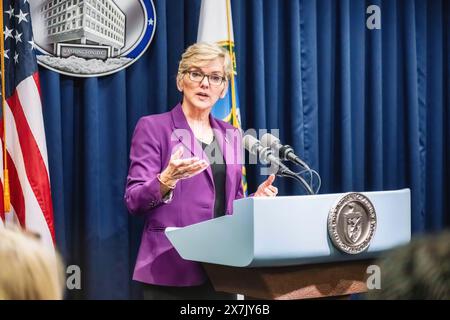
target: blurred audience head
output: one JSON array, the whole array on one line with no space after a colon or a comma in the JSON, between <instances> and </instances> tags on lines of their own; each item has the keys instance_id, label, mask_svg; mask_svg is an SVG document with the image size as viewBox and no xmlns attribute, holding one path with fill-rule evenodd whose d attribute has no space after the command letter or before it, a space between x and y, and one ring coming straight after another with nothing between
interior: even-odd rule
<instances>
[{"instance_id":1,"label":"blurred audience head","mask_svg":"<svg viewBox=\"0 0 450 320\"><path fill-rule=\"evenodd\" d=\"M35 236L17 229L0 228L0 300L49 300L62 299L63 292L64 274L61 260L57 253L41 244L40 240Z\"/></svg>"},{"instance_id":2,"label":"blurred audience head","mask_svg":"<svg viewBox=\"0 0 450 320\"><path fill-rule=\"evenodd\" d=\"M450 231L436 235L423 236L412 240L410 244L396 249L389 253L381 260L379 264L381 272L381 290L370 290L366 296L370 299L415 299L419 300L436 299L450 299Z\"/></svg>"}]
</instances>

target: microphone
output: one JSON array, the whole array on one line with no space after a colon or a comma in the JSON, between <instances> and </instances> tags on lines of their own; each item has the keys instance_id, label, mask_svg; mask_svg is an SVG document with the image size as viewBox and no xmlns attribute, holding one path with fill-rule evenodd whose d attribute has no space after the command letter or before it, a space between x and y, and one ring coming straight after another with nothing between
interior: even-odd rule
<instances>
[{"instance_id":1,"label":"microphone","mask_svg":"<svg viewBox=\"0 0 450 320\"><path fill-rule=\"evenodd\" d=\"M261 142L262 146L272 149L279 158L283 160L287 160L299 165L303 167L308 170L310 170L309 166L295 154L293 148L288 145L282 145L279 139L273 135L269 133L265 133L261 138Z\"/></svg>"},{"instance_id":2,"label":"microphone","mask_svg":"<svg viewBox=\"0 0 450 320\"><path fill-rule=\"evenodd\" d=\"M279 169L276 175L289 177L293 178L302 184L309 194L314 194L314 192L311 188L302 177L296 174L290 170L287 166L282 163L280 159L274 156L271 149L267 147L262 146L259 140L250 135L243 136L243 142L244 148L252 154L259 156L260 161L266 164L272 164L276 165Z\"/></svg>"},{"instance_id":3,"label":"microphone","mask_svg":"<svg viewBox=\"0 0 450 320\"><path fill-rule=\"evenodd\" d=\"M264 164L273 164L279 167L280 173L290 173L295 174L277 158L272 154L272 149L262 146L259 140L250 135L246 135L243 139L244 148L252 154L259 156L260 161Z\"/></svg>"}]
</instances>

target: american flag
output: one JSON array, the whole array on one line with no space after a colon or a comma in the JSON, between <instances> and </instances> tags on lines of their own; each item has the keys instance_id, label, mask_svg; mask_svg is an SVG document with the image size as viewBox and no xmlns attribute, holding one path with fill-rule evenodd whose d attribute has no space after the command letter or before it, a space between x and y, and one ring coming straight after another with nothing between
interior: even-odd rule
<instances>
[{"instance_id":1,"label":"american flag","mask_svg":"<svg viewBox=\"0 0 450 320\"><path fill-rule=\"evenodd\" d=\"M3 0L3 20L4 50L3 55L5 71L2 75L4 87L5 107L1 114L1 120L0 131L2 139L2 147L1 165L5 167L4 148L6 144L6 162L9 173L9 178L11 206L9 212L4 211L3 195L5 179L1 170L0 224L19 224L27 230L40 235L42 241L47 245L53 247L54 243L54 226L46 143L37 63L33 38L29 0Z\"/></svg>"}]
</instances>

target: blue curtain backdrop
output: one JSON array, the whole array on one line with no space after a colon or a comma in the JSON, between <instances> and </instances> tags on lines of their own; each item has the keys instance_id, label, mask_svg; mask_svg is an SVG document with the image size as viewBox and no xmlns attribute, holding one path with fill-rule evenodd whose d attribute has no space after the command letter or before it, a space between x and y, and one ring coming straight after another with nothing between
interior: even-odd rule
<instances>
[{"instance_id":1,"label":"blue curtain backdrop","mask_svg":"<svg viewBox=\"0 0 450 320\"><path fill-rule=\"evenodd\" d=\"M442 0L417 1L373 0L295 0L290 1L232 0L243 128L279 128L282 141L293 145L296 151L321 174L323 183L321 193L412 188L412 229L413 233L438 231L450 225L450 96L450 2ZM140 116L167 111L180 100L175 84L178 59L185 48L196 40L200 0L155 0L157 15L156 35L148 51L130 68L113 75L100 78L76 79L60 75L44 68L40 69L56 229L57 243L67 263L80 265L82 273L82 290L69 291L68 298L140 298L139 287L131 278L143 221L128 216L123 201L124 186L128 168L128 155L131 136ZM366 7L372 4L380 5L382 17L381 31L366 29ZM276 183L281 194L290 195L304 192L290 181L278 179ZM255 167L248 167L249 188L252 192L263 179Z\"/></svg>"}]
</instances>

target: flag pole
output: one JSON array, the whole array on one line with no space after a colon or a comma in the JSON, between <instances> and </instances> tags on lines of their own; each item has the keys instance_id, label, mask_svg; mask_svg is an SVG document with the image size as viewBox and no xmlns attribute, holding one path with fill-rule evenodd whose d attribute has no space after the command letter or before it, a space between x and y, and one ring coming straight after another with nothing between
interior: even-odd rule
<instances>
[{"instance_id":1,"label":"flag pole","mask_svg":"<svg viewBox=\"0 0 450 320\"><path fill-rule=\"evenodd\" d=\"M226 0L227 25L228 41L229 52L231 60L232 66L233 71L231 77L231 87L232 109L232 125L237 128L239 127L237 116L236 107L235 78L234 80L235 72L235 57L232 46L235 44L233 42L232 44L231 33L231 11L230 0Z\"/></svg>"},{"instance_id":2,"label":"flag pole","mask_svg":"<svg viewBox=\"0 0 450 320\"><path fill-rule=\"evenodd\" d=\"M1 72L1 93L2 115L3 135L2 139L4 172L4 188L3 192L4 202L4 211L9 213L10 209L10 197L9 178L7 166L6 136L5 117L6 116L5 109L6 104L5 101L5 82L4 43L4 23L3 0L0 0L0 50Z\"/></svg>"}]
</instances>

